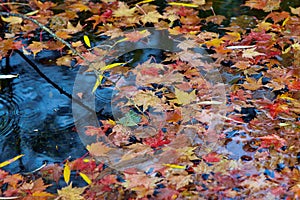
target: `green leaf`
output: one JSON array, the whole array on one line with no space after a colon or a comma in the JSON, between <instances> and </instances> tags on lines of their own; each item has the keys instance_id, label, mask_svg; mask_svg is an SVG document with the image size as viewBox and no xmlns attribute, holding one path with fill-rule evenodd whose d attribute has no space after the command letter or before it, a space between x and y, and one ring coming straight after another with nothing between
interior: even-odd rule
<instances>
[{"instance_id":1,"label":"green leaf","mask_svg":"<svg viewBox=\"0 0 300 200\"><path fill-rule=\"evenodd\" d=\"M126 126L135 126L141 121L141 117L136 113L134 111L130 110L129 112L125 114L125 116L121 118L117 121L118 123L123 125Z\"/></svg>"}]
</instances>

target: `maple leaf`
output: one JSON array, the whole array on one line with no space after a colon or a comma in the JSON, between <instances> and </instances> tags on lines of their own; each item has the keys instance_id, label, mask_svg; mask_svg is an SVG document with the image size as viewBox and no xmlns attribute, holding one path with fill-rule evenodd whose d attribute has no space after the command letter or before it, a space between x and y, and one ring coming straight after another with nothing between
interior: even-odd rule
<instances>
[{"instance_id":1,"label":"maple leaf","mask_svg":"<svg viewBox=\"0 0 300 200\"><path fill-rule=\"evenodd\" d=\"M47 47L44 43L40 42L33 41L27 48L31 50L35 57L36 55L36 54L43 50L43 49Z\"/></svg>"},{"instance_id":2,"label":"maple leaf","mask_svg":"<svg viewBox=\"0 0 300 200\"><path fill-rule=\"evenodd\" d=\"M244 5L250 7L250 8L261 9L266 12L270 12L270 11L279 9L280 7L281 0L247 0Z\"/></svg>"},{"instance_id":3,"label":"maple leaf","mask_svg":"<svg viewBox=\"0 0 300 200\"><path fill-rule=\"evenodd\" d=\"M48 177L55 181L57 183L58 183L60 178L62 175L63 168L57 164L52 164L48 165L42 168L40 171L43 175L43 177Z\"/></svg>"},{"instance_id":4,"label":"maple leaf","mask_svg":"<svg viewBox=\"0 0 300 200\"><path fill-rule=\"evenodd\" d=\"M79 158L75 160L70 163L69 164L71 169L74 170L90 172L94 171L95 168L96 170L97 164L96 166L96 161L93 159L87 159Z\"/></svg>"},{"instance_id":5,"label":"maple leaf","mask_svg":"<svg viewBox=\"0 0 300 200\"><path fill-rule=\"evenodd\" d=\"M111 148L106 146L104 143L100 142L95 142L97 143L92 143L91 145L87 145L87 147L86 147L89 152L94 156L108 156L107 153L112 150L114 149Z\"/></svg>"},{"instance_id":6,"label":"maple leaf","mask_svg":"<svg viewBox=\"0 0 300 200\"><path fill-rule=\"evenodd\" d=\"M126 4L123 2L119 2L118 7L118 9L113 11L113 16L116 17L129 17L133 16L136 10L136 7L134 7L130 9L127 4Z\"/></svg>"},{"instance_id":7,"label":"maple leaf","mask_svg":"<svg viewBox=\"0 0 300 200\"><path fill-rule=\"evenodd\" d=\"M76 187L72 187L72 182L69 186L65 187L60 190L57 190L59 197L59 199L66 200L84 200L85 198L81 195L84 191L87 188L85 187L80 188Z\"/></svg>"},{"instance_id":8,"label":"maple leaf","mask_svg":"<svg viewBox=\"0 0 300 200\"><path fill-rule=\"evenodd\" d=\"M27 200L34 198L38 198L42 200L44 199L45 200L49 198L50 197L54 197L54 195L44 191L47 187L52 186L50 185L44 185L42 178L37 179L28 183L24 182L20 188L23 191L27 193L26 198L23 199L29 199Z\"/></svg>"},{"instance_id":9,"label":"maple leaf","mask_svg":"<svg viewBox=\"0 0 300 200\"><path fill-rule=\"evenodd\" d=\"M247 58L252 58L256 56L264 55L266 54L255 51L256 47L254 48L252 48L243 50L243 52L242 57Z\"/></svg>"},{"instance_id":10,"label":"maple leaf","mask_svg":"<svg viewBox=\"0 0 300 200\"><path fill-rule=\"evenodd\" d=\"M269 109L270 114L273 119L278 115L278 114L283 112L288 114L290 111L290 110L287 104L281 102L277 102L273 104L271 104L264 106L264 108Z\"/></svg>"},{"instance_id":11,"label":"maple leaf","mask_svg":"<svg viewBox=\"0 0 300 200\"><path fill-rule=\"evenodd\" d=\"M177 46L179 48L186 51L187 50L191 48L195 48L197 45L196 41L194 40L184 40L180 42Z\"/></svg>"},{"instance_id":12,"label":"maple leaf","mask_svg":"<svg viewBox=\"0 0 300 200\"><path fill-rule=\"evenodd\" d=\"M150 147L155 148L156 148L165 144L169 144L171 141L167 138L165 136L163 132L163 131L160 130L157 135L153 136L155 137L145 138L143 143L150 146Z\"/></svg>"},{"instance_id":13,"label":"maple leaf","mask_svg":"<svg viewBox=\"0 0 300 200\"><path fill-rule=\"evenodd\" d=\"M89 11L90 9L88 6L83 4L84 3L76 2L78 3L74 2L72 4L68 5L68 9L73 11L80 12L85 11Z\"/></svg>"},{"instance_id":14,"label":"maple leaf","mask_svg":"<svg viewBox=\"0 0 300 200\"><path fill-rule=\"evenodd\" d=\"M144 38L150 35L151 33L147 30L143 30L145 31L136 31L125 34L125 38L126 36L125 40L127 40L131 42L136 42L143 38ZM122 41L124 41L123 39Z\"/></svg>"},{"instance_id":15,"label":"maple leaf","mask_svg":"<svg viewBox=\"0 0 300 200\"><path fill-rule=\"evenodd\" d=\"M223 43L225 42L221 39L217 38L213 39L210 40L205 42L205 44L206 44L208 48L213 47L218 47Z\"/></svg>"},{"instance_id":16,"label":"maple leaf","mask_svg":"<svg viewBox=\"0 0 300 200\"><path fill-rule=\"evenodd\" d=\"M3 183L7 183L13 187L13 188L17 188L17 184L23 180L23 177L19 174L12 174L14 175L9 175L4 178Z\"/></svg>"},{"instance_id":17,"label":"maple leaf","mask_svg":"<svg viewBox=\"0 0 300 200\"><path fill-rule=\"evenodd\" d=\"M196 90L191 91L193 92L188 93L180 90L175 87L175 94L177 99L177 103L184 105L190 104L192 102L197 100Z\"/></svg>"},{"instance_id":18,"label":"maple leaf","mask_svg":"<svg viewBox=\"0 0 300 200\"><path fill-rule=\"evenodd\" d=\"M206 18L207 23L208 22L210 22L220 25L223 21L225 18L226 20L226 17L221 15L213 15L215 16L210 16Z\"/></svg>"},{"instance_id":19,"label":"maple leaf","mask_svg":"<svg viewBox=\"0 0 300 200\"><path fill-rule=\"evenodd\" d=\"M142 172L137 172L139 173L132 174L124 173L125 177L125 182L121 184L126 188L130 189L137 192L137 193L140 198L148 195L152 195L156 186L156 183L161 179L157 177L153 177Z\"/></svg>"},{"instance_id":20,"label":"maple leaf","mask_svg":"<svg viewBox=\"0 0 300 200\"><path fill-rule=\"evenodd\" d=\"M147 13L141 17L141 22L142 20L143 24L150 23L158 23L158 20L164 17L157 11L151 11Z\"/></svg>"},{"instance_id":21,"label":"maple leaf","mask_svg":"<svg viewBox=\"0 0 300 200\"><path fill-rule=\"evenodd\" d=\"M236 32L227 32L226 35L225 35L221 38L223 41L227 41L225 40L232 42L232 43L235 42L239 41L241 38L240 33Z\"/></svg>"},{"instance_id":22,"label":"maple leaf","mask_svg":"<svg viewBox=\"0 0 300 200\"><path fill-rule=\"evenodd\" d=\"M2 16L1 15L1 19L5 22L9 23L10 25L21 24L23 20L22 18L18 17L12 17L14 16L8 17L7 18Z\"/></svg>"},{"instance_id":23,"label":"maple leaf","mask_svg":"<svg viewBox=\"0 0 300 200\"><path fill-rule=\"evenodd\" d=\"M169 175L168 179L170 183L171 184L176 186L176 190L180 190L179 189L184 187L186 186L193 181L192 176L192 175L185 174L179 175Z\"/></svg>"},{"instance_id":24,"label":"maple leaf","mask_svg":"<svg viewBox=\"0 0 300 200\"><path fill-rule=\"evenodd\" d=\"M161 99L156 96L154 92L150 91L141 91L134 95L135 96L130 99L132 99L134 104L138 106L142 106L143 108L142 110L143 112L147 110L150 106L155 107L159 104L163 104L162 103ZM127 103L127 105L131 105L131 103Z\"/></svg>"},{"instance_id":25,"label":"maple leaf","mask_svg":"<svg viewBox=\"0 0 300 200\"><path fill-rule=\"evenodd\" d=\"M64 65L65 66L71 67L71 62L72 64L73 57L69 55L65 55L67 56L63 56L59 58L56 60L56 64L60 66Z\"/></svg>"},{"instance_id":26,"label":"maple leaf","mask_svg":"<svg viewBox=\"0 0 300 200\"><path fill-rule=\"evenodd\" d=\"M201 157L207 162L219 162L221 159L219 155L217 153L214 152L210 153Z\"/></svg>"},{"instance_id":27,"label":"maple leaf","mask_svg":"<svg viewBox=\"0 0 300 200\"><path fill-rule=\"evenodd\" d=\"M60 30L55 32L55 34L59 37L63 39L68 39L73 37L70 35L69 34L66 30L65 32L65 28L64 30Z\"/></svg>"},{"instance_id":28,"label":"maple leaf","mask_svg":"<svg viewBox=\"0 0 300 200\"><path fill-rule=\"evenodd\" d=\"M79 21L75 28L70 21L69 23L68 21L67 25L67 29L65 29L63 30L71 34L74 34L78 32L82 31L83 28L81 24L80 23Z\"/></svg>"},{"instance_id":29,"label":"maple leaf","mask_svg":"<svg viewBox=\"0 0 300 200\"><path fill-rule=\"evenodd\" d=\"M278 136L274 134L266 136L258 137L261 141L260 148L265 148L274 147L276 151L277 150L279 151L281 147L285 146L286 145L286 141L282 138L281 138Z\"/></svg>"},{"instance_id":30,"label":"maple leaf","mask_svg":"<svg viewBox=\"0 0 300 200\"><path fill-rule=\"evenodd\" d=\"M166 113L166 121L169 122L173 122L177 123L178 122L182 119L182 115L180 110L179 109L175 109L177 110L169 111Z\"/></svg>"},{"instance_id":31,"label":"maple leaf","mask_svg":"<svg viewBox=\"0 0 300 200\"><path fill-rule=\"evenodd\" d=\"M290 6L289 8L291 9L291 13L295 14L296 15L300 16L300 7L296 8L294 8Z\"/></svg>"},{"instance_id":32,"label":"maple leaf","mask_svg":"<svg viewBox=\"0 0 300 200\"><path fill-rule=\"evenodd\" d=\"M248 76L244 79L248 82L247 83L243 83L242 85L245 89L252 90L256 90L262 87L262 77L257 80L254 78L248 77Z\"/></svg>"}]
</instances>

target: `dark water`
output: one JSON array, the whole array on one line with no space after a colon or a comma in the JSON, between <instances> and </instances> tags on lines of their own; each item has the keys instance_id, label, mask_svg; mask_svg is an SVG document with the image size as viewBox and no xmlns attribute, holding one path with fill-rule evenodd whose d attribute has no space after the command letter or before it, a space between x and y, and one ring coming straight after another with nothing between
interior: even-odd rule
<instances>
[{"instance_id":1,"label":"dark water","mask_svg":"<svg viewBox=\"0 0 300 200\"><path fill-rule=\"evenodd\" d=\"M54 162L61 162L70 156L74 158L80 157L85 153L85 149L77 135L73 130L73 120L71 108L71 100L58 92L55 88L38 75L34 69L16 53L10 57L9 62L10 66L6 66L5 60L1 64L1 69L7 73L12 74L19 74L19 77L11 80L2 80L0 96L0 148L1 152L0 157L0 162L11 158L20 154L24 154L23 158L11 164L7 168L12 172L25 171L31 171L40 166L46 161L51 163ZM73 81L77 72L66 67L60 67L52 65L44 65L36 63L43 72L56 83L72 94ZM45 60L50 59L56 55L51 55L51 52L45 51L37 56L35 60Z\"/></svg>"}]
</instances>

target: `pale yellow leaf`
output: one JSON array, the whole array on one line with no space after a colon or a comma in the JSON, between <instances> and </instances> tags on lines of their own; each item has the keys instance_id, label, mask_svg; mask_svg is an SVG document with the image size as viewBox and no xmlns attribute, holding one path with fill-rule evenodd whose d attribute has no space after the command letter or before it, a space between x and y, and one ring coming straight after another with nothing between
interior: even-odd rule
<instances>
[{"instance_id":1,"label":"pale yellow leaf","mask_svg":"<svg viewBox=\"0 0 300 200\"><path fill-rule=\"evenodd\" d=\"M175 93L177 100L178 103L181 104L185 105L189 104L197 99L196 90L191 91L193 92L188 93L180 90L176 88L175 89Z\"/></svg>"}]
</instances>

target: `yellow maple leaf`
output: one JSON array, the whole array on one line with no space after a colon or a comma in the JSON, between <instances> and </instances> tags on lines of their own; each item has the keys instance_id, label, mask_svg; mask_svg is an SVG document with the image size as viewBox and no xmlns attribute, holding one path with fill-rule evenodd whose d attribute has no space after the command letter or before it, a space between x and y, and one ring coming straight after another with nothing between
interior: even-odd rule
<instances>
[{"instance_id":1,"label":"yellow maple leaf","mask_svg":"<svg viewBox=\"0 0 300 200\"><path fill-rule=\"evenodd\" d=\"M296 15L300 16L300 7L297 8L289 7L290 8L292 13Z\"/></svg>"},{"instance_id":2,"label":"yellow maple leaf","mask_svg":"<svg viewBox=\"0 0 300 200\"><path fill-rule=\"evenodd\" d=\"M27 48L31 50L34 55L34 56L45 48L46 48L46 45L41 42L39 42L33 41Z\"/></svg>"},{"instance_id":3,"label":"yellow maple leaf","mask_svg":"<svg viewBox=\"0 0 300 200\"><path fill-rule=\"evenodd\" d=\"M243 83L242 85L245 89L252 90L256 90L262 87L262 77L258 80L254 79L256 78L247 77L245 78L247 82Z\"/></svg>"},{"instance_id":4,"label":"yellow maple leaf","mask_svg":"<svg viewBox=\"0 0 300 200\"><path fill-rule=\"evenodd\" d=\"M158 23L158 20L163 17L158 11L152 11L150 12L149 12L141 17L141 20L143 23L144 24L148 23L146 22L151 23Z\"/></svg>"},{"instance_id":5,"label":"yellow maple leaf","mask_svg":"<svg viewBox=\"0 0 300 200\"><path fill-rule=\"evenodd\" d=\"M130 8L129 9L128 5L123 2L119 2L119 4L117 5L119 5L118 9L113 11L113 16L116 17L129 17L133 16L134 12L136 11L136 7Z\"/></svg>"},{"instance_id":6,"label":"yellow maple leaf","mask_svg":"<svg viewBox=\"0 0 300 200\"><path fill-rule=\"evenodd\" d=\"M175 94L177 99L177 103L185 105L189 104L197 99L196 90L191 91L193 92L188 93L180 90L176 88L175 89Z\"/></svg>"},{"instance_id":7,"label":"yellow maple leaf","mask_svg":"<svg viewBox=\"0 0 300 200\"><path fill-rule=\"evenodd\" d=\"M19 17L15 17L13 16L5 18L6 17L1 16L1 19L5 22L10 23L12 25L17 24L21 24L23 20L21 20L23 19Z\"/></svg>"},{"instance_id":8,"label":"yellow maple leaf","mask_svg":"<svg viewBox=\"0 0 300 200\"><path fill-rule=\"evenodd\" d=\"M84 200L84 197L80 195L85 191L86 187L81 188L75 187L73 189L72 184L72 182L69 186L65 187L60 190L57 190L59 197L59 199L64 200Z\"/></svg>"},{"instance_id":9,"label":"yellow maple leaf","mask_svg":"<svg viewBox=\"0 0 300 200\"><path fill-rule=\"evenodd\" d=\"M254 48L252 48L243 50L243 52L242 57L247 58L252 58L256 56L262 55L266 55L263 53L262 53L255 51L256 47Z\"/></svg>"}]
</instances>

